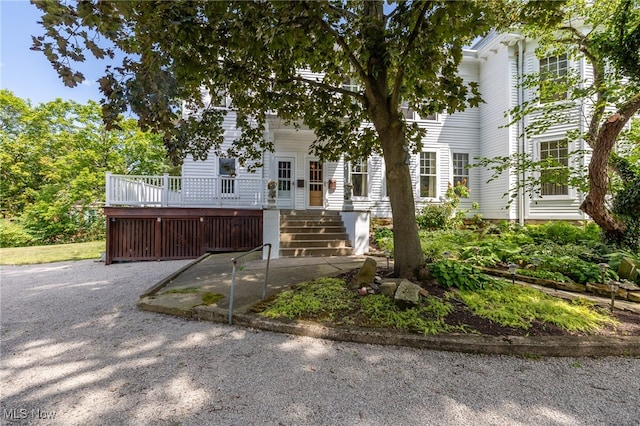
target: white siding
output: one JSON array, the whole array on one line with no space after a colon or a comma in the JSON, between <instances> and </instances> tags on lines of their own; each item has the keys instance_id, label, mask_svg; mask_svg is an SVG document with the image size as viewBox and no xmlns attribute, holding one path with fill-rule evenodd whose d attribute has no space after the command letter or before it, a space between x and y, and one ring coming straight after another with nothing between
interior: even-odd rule
<instances>
[{"instance_id":1,"label":"white siding","mask_svg":"<svg viewBox=\"0 0 640 426\"><path fill-rule=\"evenodd\" d=\"M517 95L517 90L514 86L515 73L517 65L516 58L509 55L509 49L498 43L500 47L496 53L480 63L480 89L485 103L481 105L479 140L479 153L481 157L510 156L517 151L517 130L501 127L508 123L505 113L515 102ZM506 207L508 199L502 196L508 191L514 177L504 174L492 182L487 183L493 173L487 169L479 169L479 179L481 184L480 195L480 213L487 219L515 219L515 205L507 211Z\"/></svg>"}]
</instances>

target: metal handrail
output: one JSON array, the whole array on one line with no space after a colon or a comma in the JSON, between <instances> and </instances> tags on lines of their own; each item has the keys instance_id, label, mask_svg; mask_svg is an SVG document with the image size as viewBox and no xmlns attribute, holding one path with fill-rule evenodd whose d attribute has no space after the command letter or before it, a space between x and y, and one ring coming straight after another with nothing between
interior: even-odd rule
<instances>
[{"instance_id":1,"label":"metal handrail","mask_svg":"<svg viewBox=\"0 0 640 426\"><path fill-rule=\"evenodd\" d=\"M232 319L233 307L234 295L235 277L236 273L237 261L241 258L255 251L262 249L266 246L268 246L268 253L264 284L263 285L262 300L266 299L266 289L269 269L272 243L266 243L248 251L237 257L232 258L231 261L233 264L231 285L229 306L228 323L230 325L232 325Z\"/></svg>"}]
</instances>

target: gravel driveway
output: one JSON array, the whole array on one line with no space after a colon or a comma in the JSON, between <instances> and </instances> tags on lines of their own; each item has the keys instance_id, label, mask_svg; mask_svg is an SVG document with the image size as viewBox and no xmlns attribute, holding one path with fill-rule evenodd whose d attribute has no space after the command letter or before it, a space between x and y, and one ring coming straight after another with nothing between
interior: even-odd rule
<instances>
[{"instance_id":1,"label":"gravel driveway","mask_svg":"<svg viewBox=\"0 0 640 426\"><path fill-rule=\"evenodd\" d=\"M134 306L141 292L188 262L180 261L105 265L91 260L31 266L2 267L0 278L1 352L0 356L1 424L118 425L479 425L640 425L640 359L618 358L591 359L579 358L537 359L470 355L403 348L343 343L250 330L213 323L187 321L177 318L140 311Z\"/></svg>"}]
</instances>

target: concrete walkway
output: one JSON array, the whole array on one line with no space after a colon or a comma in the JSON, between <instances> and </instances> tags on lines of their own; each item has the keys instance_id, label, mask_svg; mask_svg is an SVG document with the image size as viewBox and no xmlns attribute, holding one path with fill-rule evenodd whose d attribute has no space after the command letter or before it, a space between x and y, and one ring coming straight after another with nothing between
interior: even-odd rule
<instances>
[{"instance_id":1,"label":"concrete walkway","mask_svg":"<svg viewBox=\"0 0 640 426\"><path fill-rule=\"evenodd\" d=\"M193 316L193 310L197 307L200 312L209 312L216 317L228 318L233 266L232 259L239 256L239 252L226 254L205 255L146 291L142 296L138 306L146 310L184 316ZM343 257L302 257L273 259L269 263L266 297L270 296L297 284L320 277L334 276L361 266L366 258L362 256L347 256ZM267 261L261 259L262 252L254 252L238 260L236 270L233 307L234 314L247 313L251 307L261 300L264 286ZM204 292L223 295L223 299L209 306L202 306L202 296ZM387 259L377 259L380 264Z\"/></svg>"},{"instance_id":2,"label":"concrete walkway","mask_svg":"<svg viewBox=\"0 0 640 426\"><path fill-rule=\"evenodd\" d=\"M623 355L640 356L640 336L587 336L553 337L482 336L471 334L457 334L438 336L425 336L394 331L364 329L336 329L300 321L268 320L250 312L251 308L261 300L264 286L267 261L261 259L261 251L244 256L237 261L233 302L233 324L273 331L344 341L351 341L374 344L385 344L476 353L554 356L594 356ZM238 253L206 255L196 260L142 293L138 306L140 309L190 318L225 323L229 321L229 310L233 265L232 260ZM299 283L321 277L335 276L361 266L366 256L346 256L342 257L302 257L274 259L270 261L266 290L266 298ZM208 306L203 305L202 297L206 292L223 296L220 300ZM616 301L616 307L640 313L640 304ZM577 297L572 293L535 286L541 290L559 297L570 298ZM608 307L609 299L581 294L578 296L590 299ZM386 259L377 257L378 266L386 266Z\"/></svg>"}]
</instances>

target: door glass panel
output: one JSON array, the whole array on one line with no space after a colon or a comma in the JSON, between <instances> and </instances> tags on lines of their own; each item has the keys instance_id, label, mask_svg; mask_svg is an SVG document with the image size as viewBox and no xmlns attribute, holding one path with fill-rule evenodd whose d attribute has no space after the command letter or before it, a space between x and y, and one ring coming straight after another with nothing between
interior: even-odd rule
<instances>
[{"instance_id":1,"label":"door glass panel","mask_svg":"<svg viewBox=\"0 0 640 426\"><path fill-rule=\"evenodd\" d=\"M309 205L314 207L323 206L323 176L322 163L318 161L309 161Z\"/></svg>"},{"instance_id":2,"label":"door glass panel","mask_svg":"<svg viewBox=\"0 0 640 426\"><path fill-rule=\"evenodd\" d=\"M292 161L278 161L278 197L283 198L290 199L292 196Z\"/></svg>"}]
</instances>

